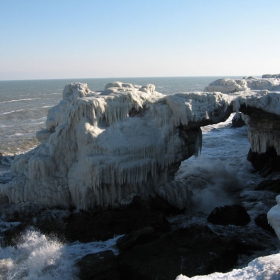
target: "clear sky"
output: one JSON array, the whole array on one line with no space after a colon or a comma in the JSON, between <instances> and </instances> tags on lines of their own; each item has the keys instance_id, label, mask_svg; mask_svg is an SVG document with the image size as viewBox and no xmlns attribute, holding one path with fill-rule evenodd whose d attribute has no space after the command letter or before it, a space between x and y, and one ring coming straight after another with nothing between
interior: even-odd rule
<instances>
[{"instance_id":1,"label":"clear sky","mask_svg":"<svg viewBox=\"0 0 280 280\"><path fill-rule=\"evenodd\" d=\"M280 73L280 0L131 0L0 0L0 80L19 79L38 79L124 77L187 76L208 76L257 75L268 73Z\"/></svg>"}]
</instances>

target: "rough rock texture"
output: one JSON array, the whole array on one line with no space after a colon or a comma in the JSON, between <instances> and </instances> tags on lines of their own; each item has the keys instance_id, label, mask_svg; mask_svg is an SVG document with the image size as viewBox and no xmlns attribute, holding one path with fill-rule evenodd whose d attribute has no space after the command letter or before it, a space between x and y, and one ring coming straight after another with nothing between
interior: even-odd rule
<instances>
[{"instance_id":1,"label":"rough rock texture","mask_svg":"<svg viewBox=\"0 0 280 280\"><path fill-rule=\"evenodd\" d=\"M169 226L164 213L152 207L150 203L142 200L138 197L134 197L130 204L117 209L100 209L100 211L81 211L78 213L74 213L65 219L65 237L68 241L73 242L77 240L81 242L88 242L96 240L106 240L112 238L116 235L126 234L146 227L152 227L158 230L158 232L169 230Z\"/></svg>"},{"instance_id":2,"label":"rough rock texture","mask_svg":"<svg viewBox=\"0 0 280 280\"><path fill-rule=\"evenodd\" d=\"M232 267L237 261L237 254L230 239L220 237L213 232L206 226L195 225L189 228L181 229L164 234L159 238L153 241L135 245L133 248L130 248L126 251L121 253L118 257L122 279L148 280L157 279L175 279L181 272L185 275L192 276L199 274L207 274L216 271L226 271Z\"/></svg>"},{"instance_id":3,"label":"rough rock texture","mask_svg":"<svg viewBox=\"0 0 280 280\"><path fill-rule=\"evenodd\" d=\"M111 279L117 280L121 279L120 274L118 270L118 264L116 260L113 252L108 250L98 253L93 254L89 254L84 257L77 262L76 265L79 269L78 276L80 280L113 280Z\"/></svg>"},{"instance_id":4,"label":"rough rock texture","mask_svg":"<svg viewBox=\"0 0 280 280\"><path fill-rule=\"evenodd\" d=\"M226 205L228 206L217 207L211 212L207 219L207 221L214 224L227 225L245 225L250 222L250 217L244 207L240 205L231 205L233 206Z\"/></svg>"},{"instance_id":5,"label":"rough rock texture","mask_svg":"<svg viewBox=\"0 0 280 280\"><path fill-rule=\"evenodd\" d=\"M267 214L265 213L258 215L254 220L256 225L272 233L275 233L273 228L269 225L267 218Z\"/></svg>"},{"instance_id":6,"label":"rough rock texture","mask_svg":"<svg viewBox=\"0 0 280 280\"><path fill-rule=\"evenodd\" d=\"M270 147L265 153L261 153L253 152L250 148L247 158L251 163L254 168L262 177L266 177L270 174L274 172L279 172L280 170L280 156L276 153L275 149Z\"/></svg>"},{"instance_id":7,"label":"rough rock texture","mask_svg":"<svg viewBox=\"0 0 280 280\"><path fill-rule=\"evenodd\" d=\"M155 86L151 85L140 87L118 82L107 84L104 92L98 93L91 92L85 84L75 83L67 85L63 92L63 100L56 106L50 109L46 123L46 129L37 133L37 137L41 141L41 145L27 153L16 157L11 168L15 177L12 182L0 185L0 194L6 195L11 203L30 202L49 207L57 206L64 207L69 207L73 206L79 209L87 209L99 206L119 206L130 201L133 196L138 195L144 198L152 194L170 198L170 203L177 205L179 200L181 210L189 205L191 194L183 182L173 183L170 189L166 184L172 180L181 162L194 154L198 154L201 147L201 126L219 122L225 120L231 112L230 99L225 95L218 93L182 93L166 96L155 92Z\"/></svg>"},{"instance_id":8,"label":"rough rock texture","mask_svg":"<svg viewBox=\"0 0 280 280\"><path fill-rule=\"evenodd\" d=\"M260 182L256 188L256 190L263 190L270 191L278 193L280 193L280 179L276 180L267 180L261 182L261 184Z\"/></svg>"},{"instance_id":9,"label":"rough rock texture","mask_svg":"<svg viewBox=\"0 0 280 280\"><path fill-rule=\"evenodd\" d=\"M239 112L240 113L236 113L233 118L232 121L232 128L236 128L245 126L246 124L243 118L243 114Z\"/></svg>"}]
</instances>

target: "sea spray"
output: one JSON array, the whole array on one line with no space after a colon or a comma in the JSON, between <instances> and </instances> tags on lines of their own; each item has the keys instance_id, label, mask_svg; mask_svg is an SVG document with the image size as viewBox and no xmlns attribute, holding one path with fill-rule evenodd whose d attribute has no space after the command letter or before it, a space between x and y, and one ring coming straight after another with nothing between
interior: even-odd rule
<instances>
[{"instance_id":1,"label":"sea spray","mask_svg":"<svg viewBox=\"0 0 280 280\"><path fill-rule=\"evenodd\" d=\"M95 253L107 250L112 250L114 254L118 254L118 251L115 246L116 241L120 236L111 239L104 242L100 241L97 242L83 243L76 242L72 244L63 244L53 237L49 237L31 228L26 233L21 236L20 240L15 247L7 246L9 247L0 248L0 280L18 280L22 279L37 280L48 280L59 279L76 280L78 271L75 265L76 261L87 254Z\"/></svg>"},{"instance_id":2,"label":"sea spray","mask_svg":"<svg viewBox=\"0 0 280 280\"><path fill-rule=\"evenodd\" d=\"M192 204L192 209L203 213L208 214L216 207L228 204L233 204L235 200L237 192L254 185L261 180L257 174L251 174L252 168L250 163L246 160L250 145L247 139L247 127L236 128L236 129L231 128L231 122L234 115L233 113L226 121L215 125L210 125L202 128L203 136L203 145L201 153L198 157L192 157L182 163L180 168L176 175L176 179L181 180L186 180L189 189L193 191Z\"/></svg>"}]
</instances>

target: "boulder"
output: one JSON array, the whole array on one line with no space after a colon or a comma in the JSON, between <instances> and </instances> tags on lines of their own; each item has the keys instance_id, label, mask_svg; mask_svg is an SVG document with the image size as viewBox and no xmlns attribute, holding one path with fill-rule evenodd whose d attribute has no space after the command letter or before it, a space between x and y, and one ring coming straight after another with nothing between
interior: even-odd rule
<instances>
[{"instance_id":1,"label":"boulder","mask_svg":"<svg viewBox=\"0 0 280 280\"><path fill-rule=\"evenodd\" d=\"M73 242L77 240L81 242L88 242L96 240L106 240L112 238L116 235L126 234L135 231L148 227L152 227L161 232L169 230L169 224L166 219L164 213L153 208L151 206L148 202L142 200L138 197L134 197L131 204L117 209L109 209L103 208L92 211L82 211L72 214L65 219L65 237L68 241Z\"/></svg>"},{"instance_id":2,"label":"boulder","mask_svg":"<svg viewBox=\"0 0 280 280\"><path fill-rule=\"evenodd\" d=\"M235 225L240 226L245 225L250 222L250 217L244 207L240 205L225 205L227 206L217 207L210 213L211 214L207 217L207 221L214 224L227 225Z\"/></svg>"},{"instance_id":3,"label":"boulder","mask_svg":"<svg viewBox=\"0 0 280 280\"><path fill-rule=\"evenodd\" d=\"M113 280L111 279L117 280L121 279L120 274L118 270L118 265L113 252L110 250L105 251L93 254L89 254L85 256L79 260L75 264L78 269L78 276L80 280Z\"/></svg>"},{"instance_id":4,"label":"boulder","mask_svg":"<svg viewBox=\"0 0 280 280\"><path fill-rule=\"evenodd\" d=\"M259 173L262 177L266 177L270 174L274 172L279 172L280 170L280 156L278 155L277 154L275 149L271 147L270 147L263 153L253 152L251 148L247 156L247 160L250 161L255 170L259 172ZM264 185L269 183L263 183ZM277 184L276 181L275 184Z\"/></svg>"},{"instance_id":5,"label":"boulder","mask_svg":"<svg viewBox=\"0 0 280 280\"><path fill-rule=\"evenodd\" d=\"M256 190L263 190L270 191L278 193L280 193L280 181L279 179L277 180L265 180L261 182L260 182L256 188Z\"/></svg>"},{"instance_id":6,"label":"boulder","mask_svg":"<svg viewBox=\"0 0 280 280\"><path fill-rule=\"evenodd\" d=\"M274 234L275 234L275 232L273 228L269 225L267 218L267 214L265 213L261 214L259 214L254 220L256 225Z\"/></svg>"},{"instance_id":7,"label":"boulder","mask_svg":"<svg viewBox=\"0 0 280 280\"><path fill-rule=\"evenodd\" d=\"M236 113L233 118L232 121L232 126L230 127L235 128L242 127L246 125L245 121L243 120L242 113Z\"/></svg>"},{"instance_id":8,"label":"boulder","mask_svg":"<svg viewBox=\"0 0 280 280\"><path fill-rule=\"evenodd\" d=\"M237 261L237 255L230 243L230 239L221 238L213 232L206 226L198 225L187 228L178 230L161 235L158 239L144 244L143 242L123 252L117 257L119 264L121 276L124 280L133 279L135 280L174 279L181 273L188 276L192 276L200 274L207 274L216 271L226 271L232 267Z\"/></svg>"}]
</instances>

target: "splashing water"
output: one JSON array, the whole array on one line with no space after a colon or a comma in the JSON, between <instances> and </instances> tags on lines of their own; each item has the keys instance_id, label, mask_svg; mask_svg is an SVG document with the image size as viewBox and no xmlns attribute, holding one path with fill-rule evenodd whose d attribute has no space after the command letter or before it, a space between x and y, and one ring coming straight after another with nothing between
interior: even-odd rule
<instances>
[{"instance_id":1,"label":"splashing water","mask_svg":"<svg viewBox=\"0 0 280 280\"><path fill-rule=\"evenodd\" d=\"M17 280L21 279L38 280L49 280L58 279L77 280L77 270L74 265L76 260L90 253L94 253L110 249L117 255L118 251L114 247L116 241L120 236L116 237L105 242L93 242L85 244L81 243L67 244L62 243L53 238L50 238L32 229L26 232L21 238L21 241L14 247L0 248L0 280Z\"/></svg>"},{"instance_id":2,"label":"splashing water","mask_svg":"<svg viewBox=\"0 0 280 280\"><path fill-rule=\"evenodd\" d=\"M193 157L183 162L177 174L177 179L185 179L189 188L193 191L192 204L192 208L208 215L215 207L233 203L235 193L249 187L261 179L257 175L250 172L252 169L251 164L246 160L250 145L247 139L247 128L245 127L235 129L231 128L231 122L233 115L227 121L215 125L211 125L203 128L203 146L201 154L198 158Z\"/></svg>"}]
</instances>

